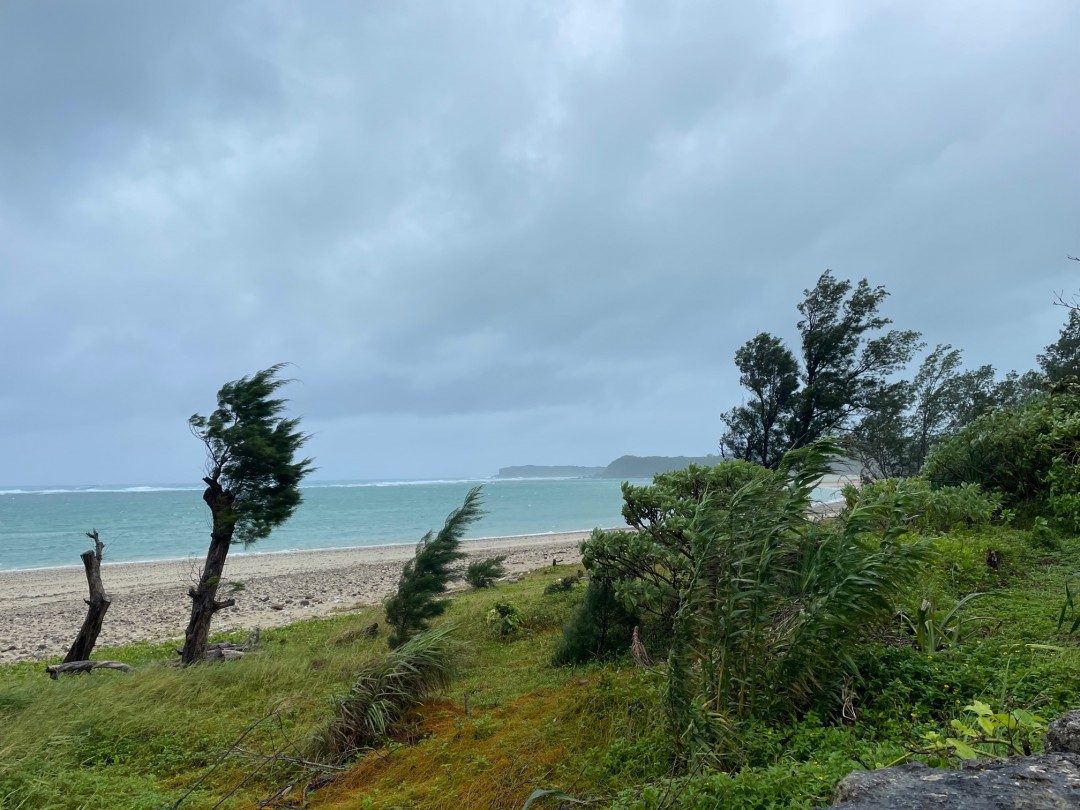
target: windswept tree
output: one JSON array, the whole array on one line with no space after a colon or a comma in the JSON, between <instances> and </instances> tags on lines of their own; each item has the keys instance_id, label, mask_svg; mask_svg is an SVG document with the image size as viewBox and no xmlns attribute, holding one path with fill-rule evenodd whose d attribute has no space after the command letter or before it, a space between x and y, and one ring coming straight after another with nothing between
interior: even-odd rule
<instances>
[{"instance_id":1,"label":"windswept tree","mask_svg":"<svg viewBox=\"0 0 1080 810\"><path fill-rule=\"evenodd\" d=\"M212 617L218 610L235 604L235 599L217 600L217 595L229 550L234 542L241 542L246 547L263 538L290 517L301 502L300 481L313 469L310 458L297 460L296 455L308 436L298 430L298 420L282 417L286 401L273 396L288 380L279 378L283 363L224 385L217 394L217 408L209 416L193 415L189 420L190 431L204 443L208 454L203 499L211 511L211 542L197 585L191 586L192 611L182 652L184 666L199 661L205 654Z\"/></svg>"},{"instance_id":2,"label":"windswept tree","mask_svg":"<svg viewBox=\"0 0 1080 810\"><path fill-rule=\"evenodd\" d=\"M735 408L725 416L729 429L727 440L729 448L737 458L757 461L772 468L779 460L786 446L785 435L786 421L799 386L799 364L794 355L779 338L763 332L743 345L736 353L735 361L740 373L740 384L752 394L748 402Z\"/></svg>"},{"instance_id":3,"label":"windswept tree","mask_svg":"<svg viewBox=\"0 0 1080 810\"><path fill-rule=\"evenodd\" d=\"M885 330L892 322L878 311L888 294L883 286L873 287L864 279L855 284L836 278L827 270L812 289L804 290L804 300L797 305L802 318L796 323L800 338L799 359L776 337L764 332L743 346L736 355L741 384L751 392L750 401L723 414L727 430L721 441L726 453L775 468L785 452L849 430L855 417L868 411L887 391L892 375L904 368L920 345L918 332L907 330Z\"/></svg>"},{"instance_id":4,"label":"windswept tree","mask_svg":"<svg viewBox=\"0 0 1080 810\"><path fill-rule=\"evenodd\" d=\"M388 642L392 648L399 647L416 634L427 628L427 622L443 613L449 604L448 600L435 598L444 592L455 571L453 565L466 556L460 549L461 540L468 526L480 520L484 513L482 509L481 486L476 486L468 492L462 506L451 512L446 519L443 528L435 535L429 531L418 544L413 559L408 561L403 568L397 591L386 603L386 618L393 630Z\"/></svg>"},{"instance_id":5,"label":"windswept tree","mask_svg":"<svg viewBox=\"0 0 1080 810\"><path fill-rule=\"evenodd\" d=\"M948 344L938 344L922 361L913 379L895 382L885 387L853 429L852 449L871 477L880 478L910 476L916 474L933 446L995 405L997 400L994 367L986 365L970 370L962 370L962 352Z\"/></svg>"},{"instance_id":6,"label":"windswept tree","mask_svg":"<svg viewBox=\"0 0 1080 810\"><path fill-rule=\"evenodd\" d=\"M1080 310L1070 308L1068 319L1059 334L1058 340L1045 348L1044 353L1039 354L1037 358L1049 384L1058 385L1067 381L1080 381Z\"/></svg>"}]
</instances>

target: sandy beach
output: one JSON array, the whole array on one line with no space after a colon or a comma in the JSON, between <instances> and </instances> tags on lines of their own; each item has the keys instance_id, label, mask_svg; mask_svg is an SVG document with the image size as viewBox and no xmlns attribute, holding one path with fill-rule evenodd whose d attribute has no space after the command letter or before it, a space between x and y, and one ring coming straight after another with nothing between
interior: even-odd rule
<instances>
[{"instance_id":1,"label":"sandy beach","mask_svg":"<svg viewBox=\"0 0 1080 810\"><path fill-rule=\"evenodd\" d=\"M221 610L214 618L214 631L271 627L378 603L395 590L403 563L414 554L415 545L392 546L271 554L232 554L228 560L222 594L229 594L231 582L244 585L234 595L237 606ZM78 632L86 612L87 585L82 566L0 573L0 663L43 659L64 655ZM97 646L104 647L138 641L181 639L190 613L190 601L186 594L202 560L104 564L101 578L112 600ZM466 541L463 546L470 560L506 554L505 568L511 575L551 564L553 556L565 564L579 561L579 544L589 533L579 532Z\"/></svg>"}]
</instances>

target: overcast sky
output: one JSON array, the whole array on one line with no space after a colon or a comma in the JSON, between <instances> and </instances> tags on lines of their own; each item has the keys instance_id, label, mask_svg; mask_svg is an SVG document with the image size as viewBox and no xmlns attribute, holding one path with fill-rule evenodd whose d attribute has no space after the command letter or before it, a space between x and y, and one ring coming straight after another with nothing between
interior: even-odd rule
<instances>
[{"instance_id":1,"label":"overcast sky","mask_svg":"<svg viewBox=\"0 0 1080 810\"><path fill-rule=\"evenodd\" d=\"M291 361L289 395L323 479L486 476L511 463L604 464L620 454L703 454L717 451L721 412L741 401L732 353L759 330L791 338L802 293L826 269L889 289L885 312L897 325L964 349L968 364L1027 370L1065 320L1053 294L1080 290L1080 214L1080 5L1073 0L920 3L831 0L744 3L688 2L56 2L13 0L0 9L0 484L187 482L201 475L203 451L186 429L188 415L211 410L220 384L278 362Z\"/></svg>"}]
</instances>

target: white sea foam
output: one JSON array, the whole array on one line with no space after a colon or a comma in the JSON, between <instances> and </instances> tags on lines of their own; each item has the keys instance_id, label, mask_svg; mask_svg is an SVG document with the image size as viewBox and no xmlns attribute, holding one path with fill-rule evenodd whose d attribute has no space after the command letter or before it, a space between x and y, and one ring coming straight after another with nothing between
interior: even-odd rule
<instances>
[{"instance_id":1,"label":"white sea foam","mask_svg":"<svg viewBox=\"0 0 1080 810\"><path fill-rule=\"evenodd\" d=\"M95 487L91 486L71 488L14 489L6 490L0 490L0 495L45 495L68 494L133 493L165 492L176 491L200 491L205 487L199 486L181 486L142 486L120 487Z\"/></svg>"},{"instance_id":2,"label":"white sea foam","mask_svg":"<svg viewBox=\"0 0 1080 810\"><path fill-rule=\"evenodd\" d=\"M303 486L302 489L353 488L366 488L412 486L456 484L466 484L485 483L494 479L440 479L418 480L381 481L345 482L315 483Z\"/></svg>"}]
</instances>

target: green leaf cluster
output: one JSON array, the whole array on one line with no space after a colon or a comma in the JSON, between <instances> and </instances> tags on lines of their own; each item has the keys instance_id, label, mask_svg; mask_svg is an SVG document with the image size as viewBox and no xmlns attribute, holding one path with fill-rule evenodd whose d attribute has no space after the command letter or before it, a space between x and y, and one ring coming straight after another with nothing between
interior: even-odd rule
<instances>
[{"instance_id":1,"label":"green leaf cluster","mask_svg":"<svg viewBox=\"0 0 1080 810\"><path fill-rule=\"evenodd\" d=\"M286 400L273 397L275 392L290 381L277 376L285 364L279 364L222 386L217 395L217 407L208 417L196 414L189 418L189 429L205 444L208 457L206 479L209 489L206 497L214 513L214 530L229 535L246 546L269 535L271 530L288 519L302 501L300 482L313 468L311 459L296 460L295 456L309 436L298 429L299 420L282 418Z\"/></svg>"},{"instance_id":2,"label":"green leaf cluster","mask_svg":"<svg viewBox=\"0 0 1080 810\"><path fill-rule=\"evenodd\" d=\"M1080 396L1073 393L1061 393L1044 397L1018 410L997 410L979 418L934 449L923 468L922 475L938 487L967 483L978 483L984 488L1001 491L1008 505L1028 503L1045 506L1062 527L1071 532L1080 532L1080 475L1077 463L1080 459Z\"/></svg>"},{"instance_id":3,"label":"green leaf cluster","mask_svg":"<svg viewBox=\"0 0 1080 810\"><path fill-rule=\"evenodd\" d=\"M901 507L906 517L906 524L910 530L921 532L946 532L958 526L968 528L990 525L1002 512L1003 497L1000 493L987 491L976 484L971 483L933 488L929 480L920 477L881 479L857 487L849 484L842 491L848 510L875 505ZM892 510L879 508L879 513L891 520ZM888 527L881 524L880 529L884 530Z\"/></svg>"},{"instance_id":4,"label":"green leaf cluster","mask_svg":"<svg viewBox=\"0 0 1080 810\"><path fill-rule=\"evenodd\" d=\"M1033 744L1046 730L1047 724L1044 718L1029 711L1020 709L1004 712L996 712L987 704L976 699L964 707L964 716L950 720L951 735L943 735L934 731L924 733L923 738L927 744L924 753L933 753L965 760L1006 755L1031 755Z\"/></svg>"}]
</instances>

